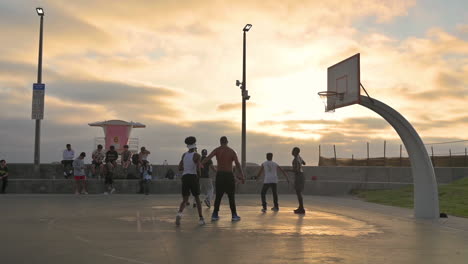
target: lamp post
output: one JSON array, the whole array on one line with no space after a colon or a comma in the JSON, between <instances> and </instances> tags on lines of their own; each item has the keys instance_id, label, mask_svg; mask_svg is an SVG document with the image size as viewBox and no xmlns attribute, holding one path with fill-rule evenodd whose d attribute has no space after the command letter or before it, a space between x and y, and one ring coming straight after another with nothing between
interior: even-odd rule
<instances>
[{"instance_id":1,"label":"lamp post","mask_svg":"<svg viewBox=\"0 0 468 264\"><path fill-rule=\"evenodd\" d=\"M246 101L250 99L250 97L246 88L246 34L253 25L247 23L243 29L243 69L242 82L237 80L236 83L237 86L240 86L241 90L242 100L242 133L241 138L242 136L241 157L241 162L242 170L245 171L246 167Z\"/></svg>"},{"instance_id":2,"label":"lamp post","mask_svg":"<svg viewBox=\"0 0 468 264\"><path fill-rule=\"evenodd\" d=\"M41 120L43 117L43 107L44 89L42 83L42 57L43 35L43 24L44 10L40 7L36 8L37 13L40 18L40 26L39 45L38 66L37 83L38 85L33 86L33 119L35 119L35 137L34 160L34 174L39 177L40 169L40 136ZM42 102L42 115L40 114L35 116L34 110L34 104L40 105ZM42 86L42 95L35 99L35 94L36 90L40 91ZM37 90L36 87L40 87Z\"/></svg>"}]
</instances>

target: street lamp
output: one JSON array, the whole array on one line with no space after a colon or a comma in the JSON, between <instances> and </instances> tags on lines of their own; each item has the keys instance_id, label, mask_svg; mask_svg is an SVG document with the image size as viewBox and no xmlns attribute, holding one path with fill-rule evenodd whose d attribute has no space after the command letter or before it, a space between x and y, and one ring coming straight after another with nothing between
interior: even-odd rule
<instances>
[{"instance_id":1,"label":"street lamp","mask_svg":"<svg viewBox=\"0 0 468 264\"><path fill-rule=\"evenodd\" d=\"M41 7L37 7L36 10L38 15L40 16L44 16L44 11Z\"/></svg>"},{"instance_id":2,"label":"street lamp","mask_svg":"<svg viewBox=\"0 0 468 264\"><path fill-rule=\"evenodd\" d=\"M34 174L39 177L40 171L40 137L41 119L43 119L45 85L42 82L42 57L43 35L43 25L44 11L42 7L37 7L36 10L37 13L40 18L40 26L39 45L38 66L37 83L33 85L33 100L32 115L32 119L35 119L35 137L34 160Z\"/></svg>"},{"instance_id":3,"label":"street lamp","mask_svg":"<svg viewBox=\"0 0 468 264\"><path fill-rule=\"evenodd\" d=\"M236 79L236 86L239 86L241 88L242 102L242 135L241 158L241 162L242 170L245 171L246 167L246 101L250 99L248 92L246 82L246 33L251 29L252 25L247 23L243 29L243 69L242 82Z\"/></svg>"}]
</instances>

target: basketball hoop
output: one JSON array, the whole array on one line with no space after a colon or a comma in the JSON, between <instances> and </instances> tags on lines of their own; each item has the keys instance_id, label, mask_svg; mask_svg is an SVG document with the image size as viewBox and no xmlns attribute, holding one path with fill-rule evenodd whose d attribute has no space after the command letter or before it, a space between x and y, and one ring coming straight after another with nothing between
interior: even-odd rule
<instances>
[{"instance_id":1,"label":"basketball hoop","mask_svg":"<svg viewBox=\"0 0 468 264\"><path fill-rule=\"evenodd\" d=\"M344 97L344 93L339 93L332 91L320 91L322 92L318 92L318 94L322 100L325 106L325 112L331 113L329 112L335 112L335 108L336 102L338 99L340 102L343 101Z\"/></svg>"}]
</instances>

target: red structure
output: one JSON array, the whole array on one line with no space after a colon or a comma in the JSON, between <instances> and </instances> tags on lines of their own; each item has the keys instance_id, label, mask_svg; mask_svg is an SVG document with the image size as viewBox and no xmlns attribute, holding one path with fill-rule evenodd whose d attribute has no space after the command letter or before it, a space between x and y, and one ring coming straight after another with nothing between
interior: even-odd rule
<instances>
[{"instance_id":1,"label":"red structure","mask_svg":"<svg viewBox=\"0 0 468 264\"><path fill-rule=\"evenodd\" d=\"M87 124L90 126L95 126L102 127L104 131L105 137L105 149L109 149L112 144L118 152L122 151L124 145L128 144L129 139L132 128L145 128L145 125L137 122L128 122L121 120L110 120L108 121L96 122Z\"/></svg>"}]
</instances>

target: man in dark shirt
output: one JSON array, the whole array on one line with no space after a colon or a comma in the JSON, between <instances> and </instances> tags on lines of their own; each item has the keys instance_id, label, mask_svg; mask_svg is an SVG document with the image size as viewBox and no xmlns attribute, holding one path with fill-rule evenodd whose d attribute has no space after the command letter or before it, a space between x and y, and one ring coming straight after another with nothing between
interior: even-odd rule
<instances>
[{"instance_id":1,"label":"man in dark shirt","mask_svg":"<svg viewBox=\"0 0 468 264\"><path fill-rule=\"evenodd\" d=\"M0 163L0 177L2 180L2 186L1 193L5 193L6 188L8 184L8 168L5 160L1 160Z\"/></svg>"},{"instance_id":2,"label":"man in dark shirt","mask_svg":"<svg viewBox=\"0 0 468 264\"><path fill-rule=\"evenodd\" d=\"M211 202L213 198L214 189L213 187L212 180L209 175L210 168L213 172L217 173L215 168L214 168L212 160L208 160L203 166L201 169L200 183L200 187L202 191L205 195L205 199L204 201L207 207L210 208L211 206ZM208 153L206 149L202 149L202 155L201 160L205 159L206 158Z\"/></svg>"},{"instance_id":3,"label":"man in dark shirt","mask_svg":"<svg viewBox=\"0 0 468 264\"><path fill-rule=\"evenodd\" d=\"M118 152L116 151L114 146L110 146L109 152L108 150L106 153L106 157L105 159L106 163L111 163L113 167L116 167L117 165L116 160L117 162L118 156Z\"/></svg>"},{"instance_id":4,"label":"man in dark shirt","mask_svg":"<svg viewBox=\"0 0 468 264\"><path fill-rule=\"evenodd\" d=\"M111 194L115 192L115 189L113 183L113 175L114 169L117 165L116 161L118 158L118 154L114 146L110 146L110 150L106 152L106 156L105 160L106 164L104 168L105 168L105 184L107 187L107 191L103 194Z\"/></svg>"}]
</instances>

